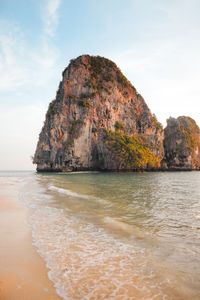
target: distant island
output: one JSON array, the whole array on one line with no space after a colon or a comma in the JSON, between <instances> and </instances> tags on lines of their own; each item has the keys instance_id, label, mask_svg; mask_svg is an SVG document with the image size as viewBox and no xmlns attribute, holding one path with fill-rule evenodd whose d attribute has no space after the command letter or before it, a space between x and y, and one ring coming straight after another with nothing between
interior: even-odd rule
<instances>
[{"instance_id":1,"label":"distant island","mask_svg":"<svg viewBox=\"0 0 200 300\"><path fill-rule=\"evenodd\" d=\"M107 171L178 170L200 170L200 129L192 118L184 116L168 119L165 130L150 110L142 97L122 73L115 63L103 57L83 55L71 61L68 67L64 70L62 80L59 85L56 97L49 105L44 124L40 134L33 161L37 166L37 171L45 171L61 172L95 170Z\"/></svg>"}]
</instances>

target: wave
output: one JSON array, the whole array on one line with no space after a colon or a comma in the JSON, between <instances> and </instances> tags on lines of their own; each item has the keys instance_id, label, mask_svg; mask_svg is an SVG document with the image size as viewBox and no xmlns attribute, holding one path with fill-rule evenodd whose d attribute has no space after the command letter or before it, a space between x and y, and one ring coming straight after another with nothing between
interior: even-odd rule
<instances>
[{"instance_id":1,"label":"wave","mask_svg":"<svg viewBox=\"0 0 200 300\"><path fill-rule=\"evenodd\" d=\"M77 193L67 189L59 188L53 185L50 185L48 188L49 190L59 192L59 193L74 197L79 198L86 199L91 200L89 199L95 200L103 204L107 205L111 205L112 204L108 201L101 198L96 197L91 195L86 195Z\"/></svg>"},{"instance_id":2,"label":"wave","mask_svg":"<svg viewBox=\"0 0 200 300\"><path fill-rule=\"evenodd\" d=\"M122 287L127 284L132 287L133 282L136 282L137 276L137 272L132 272L132 268L127 269L127 265L130 265L137 253L140 257L139 267L144 266L139 277L143 278L147 275L143 272L146 262L140 248L122 242L116 239L102 228L89 222L81 220L71 215L65 214L67 212L56 208L44 207L36 210L29 219L29 223L32 228L33 244L38 248L38 252L45 261L46 265L49 270L48 275L49 279L53 282L59 296L66 300L69 299L100 299L103 290L108 297L112 288L112 299L118 296L119 291L118 287L122 288L122 296L125 300L130 299L126 289ZM125 279L121 280L116 274L120 274ZM145 287L146 293L151 292Z\"/></svg>"},{"instance_id":3,"label":"wave","mask_svg":"<svg viewBox=\"0 0 200 300\"><path fill-rule=\"evenodd\" d=\"M153 245L157 245L158 241L154 238L153 240L151 235L147 233L143 230L135 226L133 226L124 222L108 216L107 216L103 218L104 224L106 224L107 227L113 230L118 230L122 231L135 238L138 240L142 240L146 245L146 247L150 247Z\"/></svg>"},{"instance_id":4,"label":"wave","mask_svg":"<svg viewBox=\"0 0 200 300\"><path fill-rule=\"evenodd\" d=\"M56 191L62 194L65 194L69 196L81 198L85 199L89 199L90 197L91 196L80 194L79 194L70 190L56 187L54 186L49 186L48 189L52 191Z\"/></svg>"},{"instance_id":5,"label":"wave","mask_svg":"<svg viewBox=\"0 0 200 300\"><path fill-rule=\"evenodd\" d=\"M106 216L105 218L104 216L104 223L105 223L110 227L114 229L119 229L124 231L128 233L133 233L133 228L132 226L121 221L115 219L111 217Z\"/></svg>"}]
</instances>

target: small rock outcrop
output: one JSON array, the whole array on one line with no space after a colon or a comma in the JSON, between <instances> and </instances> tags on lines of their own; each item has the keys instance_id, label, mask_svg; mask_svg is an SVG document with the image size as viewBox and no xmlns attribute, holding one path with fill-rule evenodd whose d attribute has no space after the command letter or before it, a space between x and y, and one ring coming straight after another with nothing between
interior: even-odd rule
<instances>
[{"instance_id":1,"label":"small rock outcrop","mask_svg":"<svg viewBox=\"0 0 200 300\"><path fill-rule=\"evenodd\" d=\"M200 170L200 130L194 120L189 117L181 116L176 119L174 118L169 118L167 121L167 126L164 131L164 144L165 154L164 163L166 168L172 170Z\"/></svg>"},{"instance_id":2,"label":"small rock outcrop","mask_svg":"<svg viewBox=\"0 0 200 300\"><path fill-rule=\"evenodd\" d=\"M69 65L64 71L55 100L50 103L39 139L34 157L34 162L37 166L37 171L62 171L85 170L136 170L159 169L164 156L163 141L163 130L162 126L152 114L143 98L121 72L114 62L102 57L96 56L83 55L71 61Z\"/></svg>"}]
</instances>

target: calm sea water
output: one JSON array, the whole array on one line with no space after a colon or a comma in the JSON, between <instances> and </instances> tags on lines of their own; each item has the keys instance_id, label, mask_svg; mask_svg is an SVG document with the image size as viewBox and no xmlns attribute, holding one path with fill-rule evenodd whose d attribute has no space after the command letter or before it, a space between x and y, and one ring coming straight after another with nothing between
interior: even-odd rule
<instances>
[{"instance_id":1,"label":"calm sea water","mask_svg":"<svg viewBox=\"0 0 200 300\"><path fill-rule=\"evenodd\" d=\"M148 173L93 173L60 174L10 173L0 173L1 180L24 180L19 196L21 203L30 208L29 222L33 233L33 242L49 268L49 277L54 283L59 295L65 299L185 299L200 299L200 172L170 172Z\"/></svg>"}]
</instances>

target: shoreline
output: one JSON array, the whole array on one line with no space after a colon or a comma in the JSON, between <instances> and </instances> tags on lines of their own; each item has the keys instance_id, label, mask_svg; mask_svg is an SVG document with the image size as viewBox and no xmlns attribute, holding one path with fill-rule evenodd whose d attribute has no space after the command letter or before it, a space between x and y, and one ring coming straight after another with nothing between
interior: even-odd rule
<instances>
[{"instance_id":1,"label":"shoreline","mask_svg":"<svg viewBox=\"0 0 200 300\"><path fill-rule=\"evenodd\" d=\"M200 171L200 169L185 169L171 168L169 169L145 169L131 170L127 169L113 170L78 170L68 171L62 170L64 171L53 169L42 169L36 170L36 173L41 174L54 174L58 175L71 174L91 174L110 173L162 173L181 172L196 172Z\"/></svg>"},{"instance_id":2,"label":"shoreline","mask_svg":"<svg viewBox=\"0 0 200 300\"><path fill-rule=\"evenodd\" d=\"M0 235L1 239L0 252L0 299L5 300L27 300L57 300L62 299L56 294L56 290L52 283L48 277L48 271L43 260L39 255L36 248L32 244L32 235L30 227L27 224L27 220L30 213L29 209L21 205L18 199L18 195L23 179L16 181L17 177L4 177L3 181L0 181Z\"/></svg>"}]
</instances>

